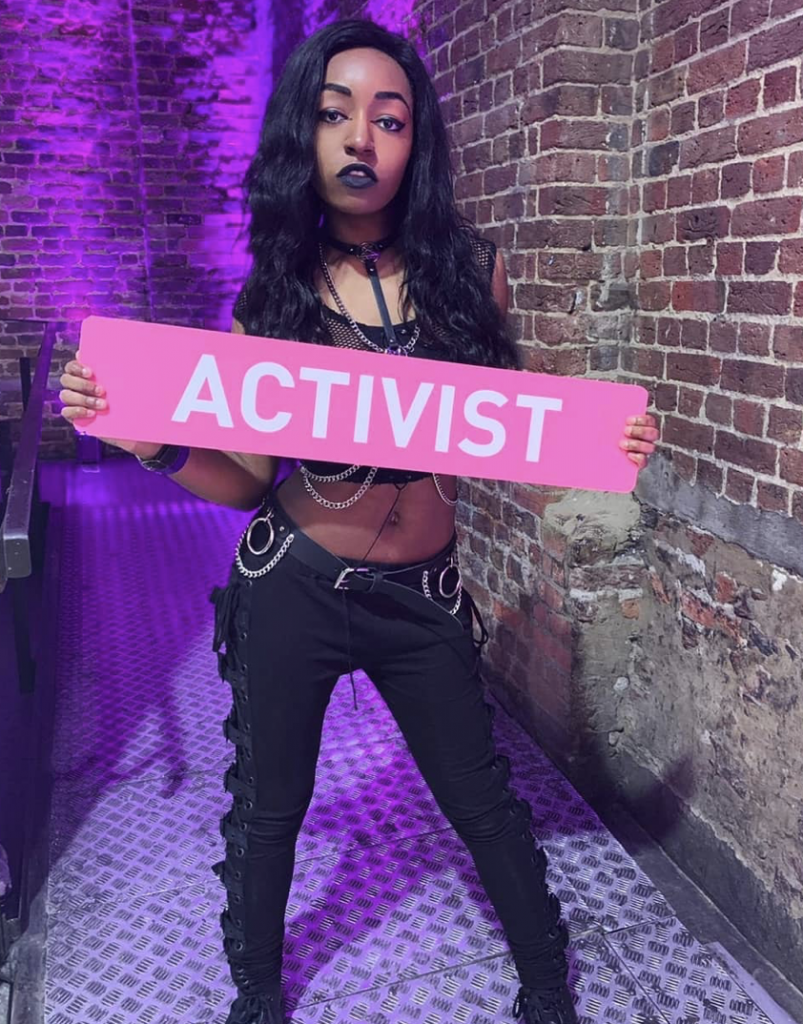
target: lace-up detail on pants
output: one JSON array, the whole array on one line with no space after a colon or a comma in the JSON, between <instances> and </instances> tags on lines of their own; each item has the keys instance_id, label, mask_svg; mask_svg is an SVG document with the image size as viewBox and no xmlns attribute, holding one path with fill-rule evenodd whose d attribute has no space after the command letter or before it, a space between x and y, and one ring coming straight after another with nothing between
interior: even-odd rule
<instances>
[{"instance_id":1,"label":"lace-up detail on pants","mask_svg":"<svg viewBox=\"0 0 803 1024\"><path fill-rule=\"evenodd\" d=\"M220 831L227 844L226 858L211 867L227 889L227 906L219 917L224 937L224 947L234 982L241 992L248 993L255 985L243 965L237 963L237 955L245 950L245 937L242 926L243 886L242 862L248 850L250 824L256 800L255 779L252 762L251 727L245 646L248 636L250 612L249 592L253 581L242 579L233 568L229 584L226 588L214 587L210 599L215 604L215 623L213 649L218 655L219 677L231 685L233 696L233 706L223 725L224 736L236 745L236 759L227 769L224 776L224 788L234 797L231 809L221 818Z\"/></svg>"}]
</instances>

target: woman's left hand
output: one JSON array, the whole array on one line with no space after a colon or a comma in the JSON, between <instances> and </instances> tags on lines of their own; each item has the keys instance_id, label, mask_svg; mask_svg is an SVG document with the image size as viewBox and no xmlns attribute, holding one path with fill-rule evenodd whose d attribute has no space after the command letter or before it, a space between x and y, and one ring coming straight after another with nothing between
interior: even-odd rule
<instances>
[{"instance_id":1,"label":"woman's left hand","mask_svg":"<svg viewBox=\"0 0 803 1024\"><path fill-rule=\"evenodd\" d=\"M620 442L620 447L627 451L628 458L636 464L641 471L646 465L649 457L655 450L655 443L659 436L656 419L651 415L646 413L638 416L634 416L626 418L625 437Z\"/></svg>"}]
</instances>

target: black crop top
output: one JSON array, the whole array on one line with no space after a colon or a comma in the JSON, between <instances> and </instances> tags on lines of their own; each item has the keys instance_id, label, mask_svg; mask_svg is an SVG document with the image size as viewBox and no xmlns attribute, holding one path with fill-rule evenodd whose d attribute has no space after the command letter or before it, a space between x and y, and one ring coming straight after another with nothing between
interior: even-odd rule
<instances>
[{"instance_id":1,"label":"black crop top","mask_svg":"<svg viewBox=\"0 0 803 1024\"><path fill-rule=\"evenodd\" d=\"M366 347L359 337L355 334L346 317L322 303L324 320L332 344L338 347L352 348L365 351ZM371 485L392 483L401 484L423 479L432 474L425 472L386 468L378 468ZM421 332L411 355L417 358L430 359L445 359L447 354L442 341L434 336L426 336ZM496 258L496 245L489 240L472 236L472 248L481 267L492 277ZM297 464L304 467L313 477L332 477L345 473L350 467L344 464L305 459L297 460ZM357 322L360 329L369 339L384 348L386 341L382 325L367 325ZM417 322L413 319L403 323L394 325L394 330L402 345L410 339ZM372 468L367 466L360 466L343 479L356 484L363 483ZM242 322L246 312L245 286L236 299L233 312L234 317Z\"/></svg>"}]
</instances>

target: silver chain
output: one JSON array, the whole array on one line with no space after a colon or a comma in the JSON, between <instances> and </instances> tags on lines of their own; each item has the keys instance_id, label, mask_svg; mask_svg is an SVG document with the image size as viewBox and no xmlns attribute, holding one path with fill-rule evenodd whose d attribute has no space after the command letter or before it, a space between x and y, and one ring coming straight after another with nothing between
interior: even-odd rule
<instances>
[{"instance_id":1,"label":"silver chain","mask_svg":"<svg viewBox=\"0 0 803 1024\"><path fill-rule=\"evenodd\" d=\"M385 353L389 350L377 345L362 332L357 324L350 315L336 289L324 256L322 243L318 242L318 248L320 261L326 282L340 312L347 320L354 333L367 345L376 352ZM407 355L412 352L420 334L420 324L417 324L409 342L404 345L399 344L399 349Z\"/></svg>"},{"instance_id":2,"label":"silver chain","mask_svg":"<svg viewBox=\"0 0 803 1024\"><path fill-rule=\"evenodd\" d=\"M359 488L349 499L339 502L335 502L325 498L316 491L310 479L313 475L302 465L300 469L305 489L317 503L328 509L335 510L340 510L353 506L366 493L372 484L379 467L372 467L363 483Z\"/></svg>"},{"instance_id":3,"label":"silver chain","mask_svg":"<svg viewBox=\"0 0 803 1024\"><path fill-rule=\"evenodd\" d=\"M426 569L422 574L422 589L425 596L430 600L434 600L429 585L429 573ZM462 597L462 578L458 585L457 597L455 605L448 611L452 615L456 615L461 605Z\"/></svg>"},{"instance_id":4,"label":"silver chain","mask_svg":"<svg viewBox=\"0 0 803 1024\"><path fill-rule=\"evenodd\" d=\"M450 499L445 493L440 482L439 475L433 472L432 477L439 495L441 498L448 506L453 507L457 505L459 500L458 498L454 499Z\"/></svg>"},{"instance_id":5,"label":"silver chain","mask_svg":"<svg viewBox=\"0 0 803 1024\"><path fill-rule=\"evenodd\" d=\"M250 570L245 567L240 554L240 550L252 524L249 524L243 532L237 545L235 559L238 570L242 575L250 579L258 578L271 571L285 555L294 539L294 533L289 533L274 557L264 566L257 570ZM269 509L261 521L266 521L273 518L273 510Z\"/></svg>"}]
</instances>

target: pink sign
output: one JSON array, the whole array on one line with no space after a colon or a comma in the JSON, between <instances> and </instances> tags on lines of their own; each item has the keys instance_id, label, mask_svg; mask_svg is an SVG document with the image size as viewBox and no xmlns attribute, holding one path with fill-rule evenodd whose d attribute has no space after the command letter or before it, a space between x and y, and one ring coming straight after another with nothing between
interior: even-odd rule
<instances>
[{"instance_id":1,"label":"pink sign","mask_svg":"<svg viewBox=\"0 0 803 1024\"><path fill-rule=\"evenodd\" d=\"M645 412L648 392L637 386L473 366L166 325L90 316L82 324L80 354L107 392L108 409L87 422L87 432L101 436L200 447L599 490L626 492L634 488L638 470L619 446L627 417Z\"/></svg>"}]
</instances>

